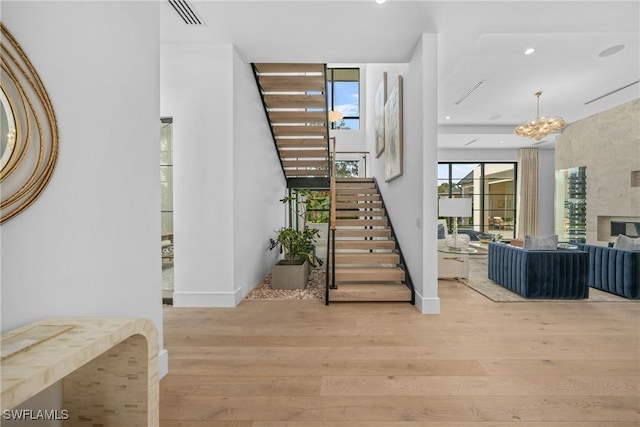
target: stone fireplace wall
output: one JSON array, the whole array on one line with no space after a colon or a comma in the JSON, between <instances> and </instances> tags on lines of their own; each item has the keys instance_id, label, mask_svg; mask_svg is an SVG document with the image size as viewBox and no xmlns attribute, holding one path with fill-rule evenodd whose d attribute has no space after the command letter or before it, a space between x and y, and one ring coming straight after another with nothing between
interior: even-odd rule
<instances>
[{"instance_id":1,"label":"stone fireplace wall","mask_svg":"<svg viewBox=\"0 0 640 427\"><path fill-rule=\"evenodd\" d=\"M561 134L556 138L555 161L556 170L586 165L587 185L587 243L603 245L616 239L610 235L611 221L640 221L640 98L604 112L567 125Z\"/></svg>"}]
</instances>

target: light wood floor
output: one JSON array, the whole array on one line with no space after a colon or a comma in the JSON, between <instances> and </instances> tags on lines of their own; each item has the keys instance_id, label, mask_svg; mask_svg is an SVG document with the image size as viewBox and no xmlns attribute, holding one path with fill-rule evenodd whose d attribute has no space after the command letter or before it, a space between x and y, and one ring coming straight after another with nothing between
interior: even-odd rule
<instances>
[{"instance_id":1,"label":"light wood floor","mask_svg":"<svg viewBox=\"0 0 640 427\"><path fill-rule=\"evenodd\" d=\"M409 303L337 303L327 306L317 302L289 301L244 301L237 308L195 309L166 307L164 313L165 347L169 350L170 372L161 382L160 413L162 427L320 427L459 427L480 426L615 427L640 426L640 302L546 302L494 303L460 283L440 280L441 315L421 315Z\"/></svg>"}]
</instances>

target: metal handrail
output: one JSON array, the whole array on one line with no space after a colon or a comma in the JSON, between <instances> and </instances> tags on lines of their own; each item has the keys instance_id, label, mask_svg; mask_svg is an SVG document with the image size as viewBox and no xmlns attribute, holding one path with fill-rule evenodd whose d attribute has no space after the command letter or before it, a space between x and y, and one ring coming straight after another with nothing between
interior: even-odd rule
<instances>
[{"instance_id":1,"label":"metal handrail","mask_svg":"<svg viewBox=\"0 0 640 427\"><path fill-rule=\"evenodd\" d=\"M331 156L331 169L330 192L330 224L331 246L331 288L336 290L335 277L335 246L337 222L337 211L336 182L336 137L332 137L329 139L333 141L333 146ZM329 291L327 288L327 298L326 303L329 303L328 294L329 296Z\"/></svg>"},{"instance_id":2,"label":"metal handrail","mask_svg":"<svg viewBox=\"0 0 640 427\"><path fill-rule=\"evenodd\" d=\"M331 204L330 202L331 210L331 229L335 231L336 215L337 215L336 210L336 137L331 137L330 139L333 143L331 155L331 177L330 184Z\"/></svg>"}]
</instances>

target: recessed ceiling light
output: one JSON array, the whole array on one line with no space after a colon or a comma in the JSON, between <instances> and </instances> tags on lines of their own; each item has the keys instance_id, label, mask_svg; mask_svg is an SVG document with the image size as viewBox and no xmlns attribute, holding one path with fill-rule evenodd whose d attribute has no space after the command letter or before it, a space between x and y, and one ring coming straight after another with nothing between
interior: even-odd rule
<instances>
[{"instance_id":1,"label":"recessed ceiling light","mask_svg":"<svg viewBox=\"0 0 640 427\"><path fill-rule=\"evenodd\" d=\"M504 141L499 141L500 144L504 144Z\"/></svg>"},{"instance_id":2,"label":"recessed ceiling light","mask_svg":"<svg viewBox=\"0 0 640 427\"><path fill-rule=\"evenodd\" d=\"M615 45L601 51L598 55L600 57L605 57L613 55L619 52L625 48L625 45L621 44L619 45Z\"/></svg>"},{"instance_id":3,"label":"recessed ceiling light","mask_svg":"<svg viewBox=\"0 0 640 427\"><path fill-rule=\"evenodd\" d=\"M447 120L451 119L451 116L446 116L445 119Z\"/></svg>"},{"instance_id":4,"label":"recessed ceiling light","mask_svg":"<svg viewBox=\"0 0 640 427\"><path fill-rule=\"evenodd\" d=\"M536 51L535 48L527 48L524 53L526 55L530 55L534 53Z\"/></svg>"},{"instance_id":5,"label":"recessed ceiling light","mask_svg":"<svg viewBox=\"0 0 640 427\"><path fill-rule=\"evenodd\" d=\"M376 0L377 5L378 4L382 4L385 3L386 0Z\"/></svg>"}]
</instances>

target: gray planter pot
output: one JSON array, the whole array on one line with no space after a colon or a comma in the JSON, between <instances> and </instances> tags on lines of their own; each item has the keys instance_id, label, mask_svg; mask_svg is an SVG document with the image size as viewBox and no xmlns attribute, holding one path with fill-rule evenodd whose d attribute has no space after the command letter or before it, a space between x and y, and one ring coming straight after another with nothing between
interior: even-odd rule
<instances>
[{"instance_id":1,"label":"gray planter pot","mask_svg":"<svg viewBox=\"0 0 640 427\"><path fill-rule=\"evenodd\" d=\"M275 289L305 289L309 276L309 267L307 262L300 264L292 264L282 260L272 267L271 286Z\"/></svg>"}]
</instances>

